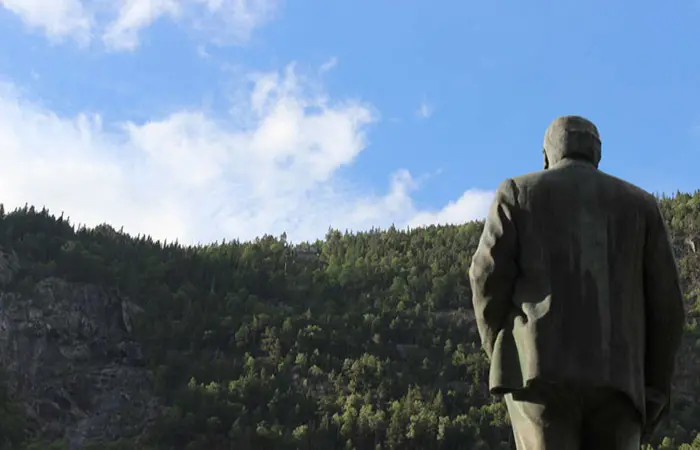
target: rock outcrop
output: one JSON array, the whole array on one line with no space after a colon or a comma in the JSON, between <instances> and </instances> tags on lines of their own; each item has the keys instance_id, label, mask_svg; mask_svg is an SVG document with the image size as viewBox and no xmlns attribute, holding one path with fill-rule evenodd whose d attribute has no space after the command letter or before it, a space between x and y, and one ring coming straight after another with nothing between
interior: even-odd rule
<instances>
[{"instance_id":1,"label":"rock outcrop","mask_svg":"<svg viewBox=\"0 0 700 450\"><path fill-rule=\"evenodd\" d=\"M156 416L159 409L153 390L152 376L146 368L140 345L131 337L131 317L138 312L139 308L98 286L69 283L57 278L46 279L36 284L29 294L8 293L5 289L20 266L14 255L0 252L0 367L5 373L10 393L25 406L31 433L42 440L68 439L71 448L79 449L87 442L102 442L139 436Z\"/></svg>"}]
</instances>

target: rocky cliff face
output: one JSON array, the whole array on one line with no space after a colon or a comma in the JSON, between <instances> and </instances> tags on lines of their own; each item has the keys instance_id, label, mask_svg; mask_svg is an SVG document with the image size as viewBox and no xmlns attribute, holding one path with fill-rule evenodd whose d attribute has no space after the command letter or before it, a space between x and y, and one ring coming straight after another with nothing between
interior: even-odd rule
<instances>
[{"instance_id":1,"label":"rocky cliff face","mask_svg":"<svg viewBox=\"0 0 700 450\"><path fill-rule=\"evenodd\" d=\"M49 440L65 438L70 442L70 447L78 449L88 442L102 442L141 435L160 409L153 393L151 373L145 368L140 345L131 338L130 322L138 307L97 286L68 283L60 279L50 278L37 283L30 293L8 292L7 287L21 266L15 255L0 251L0 368L5 372L10 393L25 406L31 433L38 437Z\"/></svg>"}]
</instances>

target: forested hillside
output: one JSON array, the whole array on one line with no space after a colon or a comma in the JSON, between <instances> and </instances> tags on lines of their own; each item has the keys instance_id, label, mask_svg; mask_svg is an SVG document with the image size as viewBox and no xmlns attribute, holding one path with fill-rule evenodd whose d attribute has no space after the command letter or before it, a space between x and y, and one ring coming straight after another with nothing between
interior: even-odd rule
<instances>
[{"instance_id":1,"label":"forested hillside","mask_svg":"<svg viewBox=\"0 0 700 450\"><path fill-rule=\"evenodd\" d=\"M224 242L198 248L126 235L105 224L94 229L76 228L66 219L27 207L10 213L0 210L0 283L0 331L15 326L12 336L27 332L18 317L45 317L32 323L49 324L47 311L79 311L78 322L91 313L105 324L118 314L128 324L116 344L122 353L117 364L108 350L98 362L96 342L88 342L80 358L63 350L65 367L113 367L112 373L130 374L139 369L151 373L153 402L137 401L131 393L121 404L136 407L157 402L156 412L138 432L85 441L86 448L222 450L227 449L514 449L504 404L487 393L487 360L480 350L472 316L467 272L483 223L345 234L331 230L323 241L291 246L284 237L262 237L253 242ZM700 192L660 199L674 240L687 298L688 320L679 367L671 419L659 430L654 449L700 449L700 332L698 325L700 310ZM0 396L0 449L67 449L70 438L61 431L74 422L103 415L94 401L82 401L81 383L52 398L20 380L21 364L11 362L17 344L5 345L4 387ZM42 324L32 335L42 335L44 350L60 333ZM90 298L104 298L105 312L113 305L123 305L112 313L92 313ZM2 320L3 308L15 311L12 319ZM119 405L121 417L129 419L129 408ZM78 298L76 306L58 298ZM133 339L134 356L124 345ZM37 379L40 366L29 374Z\"/></svg>"}]
</instances>

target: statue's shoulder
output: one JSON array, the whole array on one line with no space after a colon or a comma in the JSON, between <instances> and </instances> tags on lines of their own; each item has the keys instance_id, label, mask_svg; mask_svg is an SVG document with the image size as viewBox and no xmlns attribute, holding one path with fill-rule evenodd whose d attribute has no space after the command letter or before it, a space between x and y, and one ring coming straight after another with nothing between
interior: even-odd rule
<instances>
[{"instance_id":1,"label":"statue's shoulder","mask_svg":"<svg viewBox=\"0 0 700 450\"><path fill-rule=\"evenodd\" d=\"M599 170L598 172L606 181L611 187L614 186L616 190L630 197L636 198L655 207L657 202L655 197L651 193L636 185L628 181L607 173Z\"/></svg>"},{"instance_id":2,"label":"statue's shoulder","mask_svg":"<svg viewBox=\"0 0 700 450\"><path fill-rule=\"evenodd\" d=\"M540 170L519 175L511 178L517 187L532 185L537 183L541 181L549 175L551 175L551 171L544 170Z\"/></svg>"},{"instance_id":3,"label":"statue's shoulder","mask_svg":"<svg viewBox=\"0 0 700 450\"><path fill-rule=\"evenodd\" d=\"M655 208L657 203L656 198L650 193L638 186L630 182L599 170L580 172L574 175L570 172L560 169L551 169L535 171L510 178L515 186L516 190L520 192L527 191L533 192L542 188L547 189L561 184L574 182L574 177L595 178L595 182L602 186L610 196L615 197L618 201L626 203L630 202L638 207L648 207ZM583 180L579 179L575 182L591 182L594 180Z\"/></svg>"}]
</instances>

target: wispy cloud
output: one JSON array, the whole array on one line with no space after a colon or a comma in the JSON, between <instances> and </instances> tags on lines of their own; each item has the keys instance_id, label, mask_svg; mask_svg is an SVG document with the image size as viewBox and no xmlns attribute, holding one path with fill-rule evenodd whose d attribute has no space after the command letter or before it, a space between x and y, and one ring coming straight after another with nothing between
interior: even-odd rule
<instances>
[{"instance_id":1,"label":"wispy cloud","mask_svg":"<svg viewBox=\"0 0 700 450\"><path fill-rule=\"evenodd\" d=\"M338 59L335 57L331 58L321 65L319 71L322 73L328 72L336 67L338 63Z\"/></svg>"},{"instance_id":2,"label":"wispy cloud","mask_svg":"<svg viewBox=\"0 0 700 450\"><path fill-rule=\"evenodd\" d=\"M426 119L432 116L434 112L434 107L425 99L424 99L416 111L416 114L419 118Z\"/></svg>"},{"instance_id":3,"label":"wispy cloud","mask_svg":"<svg viewBox=\"0 0 700 450\"><path fill-rule=\"evenodd\" d=\"M180 0L186 2L190 2L193 6L200 5L205 6L205 11L194 16L193 24L216 44L244 43L249 40L254 30L273 19L279 8L281 0Z\"/></svg>"},{"instance_id":4,"label":"wispy cloud","mask_svg":"<svg viewBox=\"0 0 700 450\"><path fill-rule=\"evenodd\" d=\"M92 38L92 29L94 25L94 18L91 12L87 10L81 0L1 0L0 5L20 17L28 27L42 31L52 40L61 41L72 38L83 46Z\"/></svg>"},{"instance_id":5,"label":"wispy cloud","mask_svg":"<svg viewBox=\"0 0 700 450\"><path fill-rule=\"evenodd\" d=\"M269 21L278 9L279 0L115 0L108 2L101 0L1 0L0 5L14 13L30 27L41 30L52 40L61 41L71 38L81 45L87 45L99 37L106 47L113 50L132 50L138 47L141 33L158 19L167 18L197 31L208 41L220 44L243 44L249 40L254 30Z\"/></svg>"},{"instance_id":6,"label":"wispy cloud","mask_svg":"<svg viewBox=\"0 0 700 450\"><path fill-rule=\"evenodd\" d=\"M209 59L211 56L208 51L206 46L204 45L198 45L197 48L197 53L200 58L205 59Z\"/></svg>"},{"instance_id":7,"label":"wispy cloud","mask_svg":"<svg viewBox=\"0 0 700 450\"><path fill-rule=\"evenodd\" d=\"M116 17L107 27L102 36L103 41L107 47L116 50L132 50L139 46L139 31L151 25L154 21L163 16L177 17L182 11L183 2L179 0L120 0L121 4Z\"/></svg>"},{"instance_id":8,"label":"wispy cloud","mask_svg":"<svg viewBox=\"0 0 700 450\"><path fill-rule=\"evenodd\" d=\"M295 241L322 237L329 226L357 231L375 226L414 226L432 223L458 223L485 216L492 193L468 190L458 200L441 209L422 210L416 206L411 195L421 186L408 171L398 169L390 178L383 194L353 184L339 176L339 171L367 150L367 134L379 119L372 106L356 99L330 99L317 79L301 76L292 64L279 72L245 75L250 82L241 92L234 115L218 117L197 109L179 110L147 121L104 124L100 114L85 113L70 117L61 115L28 98L11 85L0 85L0 188L3 203L10 208L30 203L70 215L72 221L94 226L105 221L132 233L139 233L191 243L236 238L249 239L264 233L278 234L285 232Z\"/></svg>"}]
</instances>

